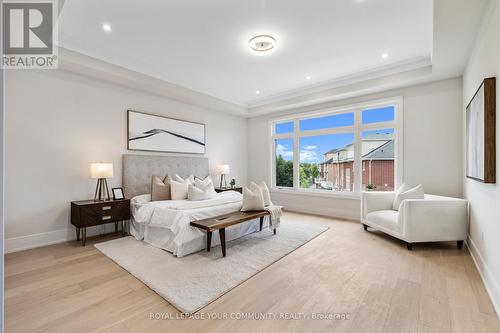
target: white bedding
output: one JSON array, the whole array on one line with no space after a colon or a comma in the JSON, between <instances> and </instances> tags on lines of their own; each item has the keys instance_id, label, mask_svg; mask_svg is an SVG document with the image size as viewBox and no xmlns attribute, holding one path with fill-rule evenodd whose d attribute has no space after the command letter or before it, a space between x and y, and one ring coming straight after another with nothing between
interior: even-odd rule
<instances>
[{"instance_id":1,"label":"white bedding","mask_svg":"<svg viewBox=\"0 0 500 333\"><path fill-rule=\"evenodd\" d=\"M238 211L242 208L242 195L234 191L227 191L218 194L211 199L199 201L179 200L157 201L151 202L144 196L131 201L132 209L132 222L130 228L130 232L136 239L144 241L152 245L166 250L179 257L202 250L206 247L206 233L189 225L191 221L203 219ZM258 230L259 226L258 220L230 227L226 231L226 242ZM220 244L218 233L213 233L212 246Z\"/></svg>"}]
</instances>

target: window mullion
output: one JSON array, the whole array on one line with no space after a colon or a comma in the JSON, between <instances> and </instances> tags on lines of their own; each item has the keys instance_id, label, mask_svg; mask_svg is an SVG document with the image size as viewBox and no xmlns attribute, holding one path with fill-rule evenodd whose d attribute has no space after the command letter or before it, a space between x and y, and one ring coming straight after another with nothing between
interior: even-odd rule
<instances>
[{"instance_id":1,"label":"window mullion","mask_svg":"<svg viewBox=\"0 0 500 333\"><path fill-rule=\"evenodd\" d=\"M362 124L361 114L361 110L356 110L354 113L354 139L355 143L354 148L354 174L355 176L353 190L355 192L360 192L362 189L362 165L361 161L362 155L362 151L361 128Z\"/></svg>"},{"instance_id":2,"label":"window mullion","mask_svg":"<svg viewBox=\"0 0 500 333\"><path fill-rule=\"evenodd\" d=\"M295 119L294 122L294 135L293 146L294 144L293 153L293 188L295 189L299 189L300 185L300 156L299 145L300 147L299 140L299 120Z\"/></svg>"}]
</instances>

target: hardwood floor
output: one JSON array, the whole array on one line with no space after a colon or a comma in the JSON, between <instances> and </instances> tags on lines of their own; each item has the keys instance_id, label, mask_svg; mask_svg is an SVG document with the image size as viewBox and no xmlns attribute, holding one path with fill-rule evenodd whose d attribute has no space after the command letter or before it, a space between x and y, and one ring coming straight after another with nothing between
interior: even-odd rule
<instances>
[{"instance_id":1,"label":"hardwood floor","mask_svg":"<svg viewBox=\"0 0 500 333\"><path fill-rule=\"evenodd\" d=\"M187 320L175 319L179 312L138 280L95 249L92 244L103 241L103 238L90 238L84 248L77 241L5 255L5 332L171 332L276 332L280 331L351 332L500 332L500 324L467 248L459 251L454 243L417 245L414 251L408 252L404 243L372 230L366 232L359 223L286 212L282 223L289 219L329 225L329 230L237 287L200 311L198 315L238 316L242 313L302 314L309 316L319 313L345 314L347 318L335 318L327 320L235 320Z\"/></svg>"}]
</instances>

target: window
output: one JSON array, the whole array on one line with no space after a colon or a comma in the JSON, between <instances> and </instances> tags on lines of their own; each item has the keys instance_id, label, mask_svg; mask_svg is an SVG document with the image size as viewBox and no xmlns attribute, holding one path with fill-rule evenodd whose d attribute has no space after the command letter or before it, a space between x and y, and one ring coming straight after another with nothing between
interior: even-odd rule
<instances>
[{"instance_id":1,"label":"window","mask_svg":"<svg viewBox=\"0 0 500 333\"><path fill-rule=\"evenodd\" d=\"M275 139L276 165L276 179L275 184L279 187L293 187L293 139Z\"/></svg>"},{"instance_id":2,"label":"window","mask_svg":"<svg viewBox=\"0 0 500 333\"><path fill-rule=\"evenodd\" d=\"M387 129L364 131L362 133L362 189L380 191L393 191L395 187L395 153L394 128Z\"/></svg>"},{"instance_id":3,"label":"window","mask_svg":"<svg viewBox=\"0 0 500 333\"><path fill-rule=\"evenodd\" d=\"M396 100L373 107L369 105L342 108L342 111L331 111L313 115L309 114L273 122L273 153L275 157L272 169L272 180L273 188L283 188L296 191L326 193L355 193L365 190L392 191L401 180L402 167L397 158L402 154L401 127L401 101Z\"/></svg>"},{"instance_id":4,"label":"window","mask_svg":"<svg viewBox=\"0 0 500 333\"><path fill-rule=\"evenodd\" d=\"M320 190L353 191L352 182L355 176L350 173L353 169L354 155L354 133L347 133L300 137L300 165L299 176L300 188L316 189Z\"/></svg>"}]
</instances>

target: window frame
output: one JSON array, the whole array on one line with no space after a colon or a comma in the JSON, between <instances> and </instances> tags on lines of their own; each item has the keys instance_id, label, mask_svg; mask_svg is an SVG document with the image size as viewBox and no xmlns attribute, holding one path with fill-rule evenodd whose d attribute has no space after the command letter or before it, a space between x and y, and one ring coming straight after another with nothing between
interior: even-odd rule
<instances>
[{"instance_id":1,"label":"window frame","mask_svg":"<svg viewBox=\"0 0 500 333\"><path fill-rule=\"evenodd\" d=\"M393 128L396 147L394 163L395 189L403 183L403 164L404 130L403 125L404 105L403 97L399 96L391 98L369 101L353 104L284 116L270 119L269 123L270 131L271 160L269 174L271 187L271 191L281 193L336 197L359 199L362 188L362 165L361 156L362 152L361 139L363 131L379 130ZM355 177L353 191L333 191L317 189L310 189L300 188L300 137L336 134L354 133L354 160L353 167ZM276 139L293 139L293 187L286 187L276 186ZM315 130L308 130L300 131L300 120L321 117L354 112L354 125ZM394 120L374 123L362 124L362 111L390 106L394 107ZM290 133L275 134L275 124L291 121L294 123L294 131Z\"/></svg>"}]
</instances>

